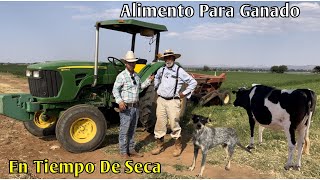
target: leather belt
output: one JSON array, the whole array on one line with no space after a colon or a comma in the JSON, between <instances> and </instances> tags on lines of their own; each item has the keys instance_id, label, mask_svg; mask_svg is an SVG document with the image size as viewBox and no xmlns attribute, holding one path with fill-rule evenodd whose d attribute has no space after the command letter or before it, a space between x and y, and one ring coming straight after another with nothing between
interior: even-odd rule
<instances>
[{"instance_id":1,"label":"leather belt","mask_svg":"<svg viewBox=\"0 0 320 180\"><path fill-rule=\"evenodd\" d=\"M181 98L179 97L163 97L159 95L159 97L160 97L166 100L179 99Z\"/></svg>"},{"instance_id":2,"label":"leather belt","mask_svg":"<svg viewBox=\"0 0 320 180\"><path fill-rule=\"evenodd\" d=\"M138 107L139 105L139 103L137 102L133 103L126 103L126 106L129 107Z\"/></svg>"}]
</instances>

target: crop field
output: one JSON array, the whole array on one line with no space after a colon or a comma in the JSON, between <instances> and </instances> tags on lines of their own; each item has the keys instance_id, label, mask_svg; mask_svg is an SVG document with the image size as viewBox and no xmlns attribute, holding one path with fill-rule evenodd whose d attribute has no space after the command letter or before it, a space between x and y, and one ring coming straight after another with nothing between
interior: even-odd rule
<instances>
[{"instance_id":1,"label":"crop field","mask_svg":"<svg viewBox=\"0 0 320 180\"><path fill-rule=\"evenodd\" d=\"M312 83L310 84L316 83L320 83L320 78L319 74L308 73L294 74L286 73L282 74L272 73L260 72L262 73L254 72L227 72L227 78L225 82L223 83L221 88L226 89L232 89L234 90L239 88L240 87L251 87L252 83L261 84L283 88L292 88L305 87L307 86L304 84ZM214 74L214 72L210 71L197 71L198 73L207 74ZM217 76L218 75L222 72L217 72ZM308 88L313 88L311 87L307 87Z\"/></svg>"},{"instance_id":2,"label":"crop field","mask_svg":"<svg viewBox=\"0 0 320 180\"><path fill-rule=\"evenodd\" d=\"M256 148L251 156L238 148L232 161L245 165L248 165L263 172L273 172L276 178L320 178L320 153L320 115L319 111L320 83L320 75L310 74L279 74L265 73L227 72L227 80L222 84L221 89L234 90L238 89L240 87L251 87L252 83L263 84L287 89L302 88L308 88L313 90L318 94L316 112L313 117L310 132L311 147L310 151L311 155L302 155L302 168L300 172L292 170L288 171L284 171L284 166L287 159L287 141L284 132L265 129L263 136L263 143L258 145L258 125L255 129L255 142ZM244 108L233 107L232 104L225 106L217 106L205 107L189 106L189 112L185 117L186 123L190 117L191 113L202 115L207 117L211 113L211 118L214 120L209 125L216 127L232 127L236 129L240 137L240 141L245 145L249 144L250 132L248 118ZM207 162L220 166L225 165L225 151L221 148L216 148L209 153L207 160ZM189 122L185 127L192 132L192 127ZM214 74L214 72L198 72L205 74ZM234 101L235 97L232 93L232 102Z\"/></svg>"},{"instance_id":3,"label":"crop field","mask_svg":"<svg viewBox=\"0 0 320 180\"><path fill-rule=\"evenodd\" d=\"M21 76L25 76L26 69L27 65L10 64L9 64L0 64L0 72L10 73L16 75Z\"/></svg>"}]
</instances>

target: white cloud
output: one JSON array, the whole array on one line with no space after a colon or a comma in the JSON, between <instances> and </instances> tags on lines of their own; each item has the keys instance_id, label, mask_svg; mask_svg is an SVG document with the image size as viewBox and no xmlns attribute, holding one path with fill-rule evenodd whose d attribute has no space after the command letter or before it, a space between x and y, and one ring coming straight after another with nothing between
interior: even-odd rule
<instances>
[{"instance_id":1,"label":"white cloud","mask_svg":"<svg viewBox=\"0 0 320 180\"><path fill-rule=\"evenodd\" d=\"M91 12L92 10L93 9L87 6L64 6L64 8L69 9L74 9L81 12Z\"/></svg>"},{"instance_id":2,"label":"white cloud","mask_svg":"<svg viewBox=\"0 0 320 180\"><path fill-rule=\"evenodd\" d=\"M181 38L185 38L197 40L216 40L229 39L237 36L246 35L255 35L272 34L285 32L292 31L305 31L309 32L314 31L320 31L320 5L317 3L307 3L305 2L301 3L292 4L291 6L299 6L301 14L298 18L259 18L243 19L243 18L236 22L228 23L207 23L195 26L190 28L190 30L181 33Z\"/></svg>"},{"instance_id":3,"label":"white cloud","mask_svg":"<svg viewBox=\"0 0 320 180\"><path fill-rule=\"evenodd\" d=\"M165 36L174 37L179 36L179 33L177 32L168 32L170 33L166 33Z\"/></svg>"},{"instance_id":4,"label":"white cloud","mask_svg":"<svg viewBox=\"0 0 320 180\"><path fill-rule=\"evenodd\" d=\"M122 9L108 9L102 12L91 13L85 14L73 15L72 18L75 19L81 20L82 19L92 19L96 20L101 19L112 19L119 18L119 17L121 10Z\"/></svg>"},{"instance_id":5,"label":"white cloud","mask_svg":"<svg viewBox=\"0 0 320 180\"><path fill-rule=\"evenodd\" d=\"M213 39L217 40L228 39L240 35L263 34L278 33L284 31L285 23L277 20L269 19L250 19L232 23L225 23L221 24L217 23L209 23L203 24L193 27L188 31L184 32L182 37L198 40Z\"/></svg>"},{"instance_id":6,"label":"white cloud","mask_svg":"<svg viewBox=\"0 0 320 180\"><path fill-rule=\"evenodd\" d=\"M320 5L318 3L314 2L314 3L307 2L304 2L300 3L295 3L291 4L291 6L295 6L299 7L301 11L315 11L320 10Z\"/></svg>"}]
</instances>

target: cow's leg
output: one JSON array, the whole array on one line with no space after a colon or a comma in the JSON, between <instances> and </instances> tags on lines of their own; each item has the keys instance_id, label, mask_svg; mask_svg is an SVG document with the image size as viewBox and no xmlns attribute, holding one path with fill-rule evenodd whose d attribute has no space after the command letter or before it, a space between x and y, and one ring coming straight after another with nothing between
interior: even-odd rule
<instances>
[{"instance_id":1,"label":"cow's leg","mask_svg":"<svg viewBox=\"0 0 320 180\"><path fill-rule=\"evenodd\" d=\"M254 149L254 132L255 122L251 116L249 119L250 126L250 130L251 134L250 143L247 147L249 150L252 149Z\"/></svg>"},{"instance_id":2,"label":"cow's leg","mask_svg":"<svg viewBox=\"0 0 320 180\"><path fill-rule=\"evenodd\" d=\"M284 168L287 170L291 169L289 168L292 167L293 167L292 160L293 160L293 156L295 148L295 143L296 145L295 138L295 134L294 129L291 125L288 129L288 127L283 127L285 128L284 130L287 138L288 144L288 157L287 162Z\"/></svg>"},{"instance_id":3,"label":"cow's leg","mask_svg":"<svg viewBox=\"0 0 320 180\"><path fill-rule=\"evenodd\" d=\"M262 139L262 135L265 128L263 126L259 125L259 143L261 144L263 140Z\"/></svg>"},{"instance_id":4,"label":"cow's leg","mask_svg":"<svg viewBox=\"0 0 320 180\"><path fill-rule=\"evenodd\" d=\"M307 155L310 155L310 152L309 152L311 144L310 145L309 134L309 130L311 122L311 120L313 112L310 112L308 120L307 127L305 133L305 139L304 137L305 142L303 148L303 153Z\"/></svg>"},{"instance_id":5,"label":"cow's leg","mask_svg":"<svg viewBox=\"0 0 320 180\"><path fill-rule=\"evenodd\" d=\"M300 170L301 164L302 150L303 146L306 133L307 126L303 125L302 127L298 129L297 133L298 137L297 145L298 151L297 159L297 163L294 168L296 170Z\"/></svg>"}]
</instances>

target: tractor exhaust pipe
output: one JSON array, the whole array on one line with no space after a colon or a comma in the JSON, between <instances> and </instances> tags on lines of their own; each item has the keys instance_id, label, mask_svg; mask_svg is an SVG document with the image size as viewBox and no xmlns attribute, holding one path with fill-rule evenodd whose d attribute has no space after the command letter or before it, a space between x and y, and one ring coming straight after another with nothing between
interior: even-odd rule
<instances>
[{"instance_id":1,"label":"tractor exhaust pipe","mask_svg":"<svg viewBox=\"0 0 320 180\"><path fill-rule=\"evenodd\" d=\"M95 87L97 83L98 75L98 62L99 46L99 23L97 23L96 26L96 40L95 55L94 71L94 81L92 85L92 87Z\"/></svg>"}]
</instances>

